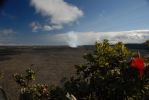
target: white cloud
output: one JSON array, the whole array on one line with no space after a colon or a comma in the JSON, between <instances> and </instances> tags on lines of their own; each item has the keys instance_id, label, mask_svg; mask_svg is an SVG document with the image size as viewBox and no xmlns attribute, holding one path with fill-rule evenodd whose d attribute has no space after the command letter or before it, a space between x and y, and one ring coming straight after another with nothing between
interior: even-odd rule
<instances>
[{"instance_id":1,"label":"white cloud","mask_svg":"<svg viewBox=\"0 0 149 100\"><path fill-rule=\"evenodd\" d=\"M42 29L42 26L37 22L32 22L32 24L31 22L29 26L32 28L32 32L36 32L41 29Z\"/></svg>"},{"instance_id":2,"label":"white cloud","mask_svg":"<svg viewBox=\"0 0 149 100\"><path fill-rule=\"evenodd\" d=\"M14 30L10 29L2 29L4 30L0 30L0 36L6 36L11 35L16 33Z\"/></svg>"},{"instance_id":3,"label":"white cloud","mask_svg":"<svg viewBox=\"0 0 149 100\"><path fill-rule=\"evenodd\" d=\"M44 25L42 29L45 31L51 31L57 29L58 30L63 28L63 26L61 25L50 25L52 26L48 25Z\"/></svg>"},{"instance_id":4,"label":"white cloud","mask_svg":"<svg viewBox=\"0 0 149 100\"><path fill-rule=\"evenodd\" d=\"M31 5L35 7L37 13L39 13L43 15L41 16L45 16L49 18L50 20L50 25L47 26L49 26L54 27L55 25L58 26L63 26L64 24L68 24L73 22L77 20L79 18L83 16L83 14L82 10L81 10L77 7L73 5L69 4L63 0L31 0ZM46 31L47 29L49 32L50 28L51 27L46 27ZM54 29L61 29L59 28L51 28ZM51 25L52 23L52 26Z\"/></svg>"},{"instance_id":5,"label":"white cloud","mask_svg":"<svg viewBox=\"0 0 149 100\"><path fill-rule=\"evenodd\" d=\"M63 26L61 25L43 25L38 22L32 22L28 25L31 27L33 33L34 32L38 32L39 30L44 31L51 31L57 29L58 30L63 28Z\"/></svg>"},{"instance_id":6,"label":"white cloud","mask_svg":"<svg viewBox=\"0 0 149 100\"><path fill-rule=\"evenodd\" d=\"M46 26L43 26L43 29L46 31L51 31L52 29L52 27L48 25L44 25Z\"/></svg>"},{"instance_id":7,"label":"white cloud","mask_svg":"<svg viewBox=\"0 0 149 100\"><path fill-rule=\"evenodd\" d=\"M50 36L50 40L54 43L55 42L57 42L57 44L69 45L71 47L76 47L80 45L93 45L97 40L102 41L103 39L107 39L111 42L109 43L115 43L121 41L125 43L142 43L146 41L148 38L149 40L149 30L131 30L133 31L129 31L113 32L74 32L72 31L67 33L52 35L54 36Z\"/></svg>"}]
</instances>

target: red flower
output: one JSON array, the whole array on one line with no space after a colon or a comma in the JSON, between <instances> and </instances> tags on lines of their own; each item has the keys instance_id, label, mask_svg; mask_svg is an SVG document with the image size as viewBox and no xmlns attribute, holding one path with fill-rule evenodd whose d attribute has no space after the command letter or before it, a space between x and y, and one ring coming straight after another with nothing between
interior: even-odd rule
<instances>
[{"instance_id":1,"label":"red flower","mask_svg":"<svg viewBox=\"0 0 149 100\"><path fill-rule=\"evenodd\" d=\"M135 68L139 71L139 75L141 78L144 74L144 60L145 59L141 58L136 57L138 58L132 58L131 61L131 67L133 68Z\"/></svg>"}]
</instances>

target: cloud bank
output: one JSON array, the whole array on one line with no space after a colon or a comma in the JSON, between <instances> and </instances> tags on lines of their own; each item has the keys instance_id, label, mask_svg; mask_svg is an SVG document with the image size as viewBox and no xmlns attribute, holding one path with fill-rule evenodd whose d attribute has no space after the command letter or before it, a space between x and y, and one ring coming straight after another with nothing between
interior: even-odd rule
<instances>
[{"instance_id":1,"label":"cloud bank","mask_svg":"<svg viewBox=\"0 0 149 100\"><path fill-rule=\"evenodd\" d=\"M83 16L83 14L82 10L81 10L77 7L73 5L69 4L63 0L31 0L31 6L33 6L35 8L36 12L41 14L42 16L47 17L50 19L49 22L49 24L43 25L43 30L50 31L56 29L61 29L64 24L68 24L73 22L77 20L79 18Z\"/></svg>"},{"instance_id":2,"label":"cloud bank","mask_svg":"<svg viewBox=\"0 0 149 100\"><path fill-rule=\"evenodd\" d=\"M7 36L12 35L16 33L13 29L2 29L4 30L0 30L0 36Z\"/></svg>"},{"instance_id":3,"label":"cloud bank","mask_svg":"<svg viewBox=\"0 0 149 100\"><path fill-rule=\"evenodd\" d=\"M75 47L83 45L93 45L97 40L100 41L105 40L103 39L108 39L110 43L116 43L120 41L124 43L142 43L146 41L148 38L149 40L149 30L133 30L131 31L112 32L75 32L73 31L61 34L57 34L52 36L51 35L49 39L53 41L60 43L58 44L69 45L71 47Z\"/></svg>"},{"instance_id":4,"label":"cloud bank","mask_svg":"<svg viewBox=\"0 0 149 100\"><path fill-rule=\"evenodd\" d=\"M12 29L0 29L0 45L10 45L13 41L14 43L14 37L13 36L18 32L16 32Z\"/></svg>"},{"instance_id":5,"label":"cloud bank","mask_svg":"<svg viewBox=\"0 0 149 100\"><path fill-rule=\"evenodd\" d=\"M35 45L67 45L71 47L76 47L84 45L94 45L97 40L100 41L105 40L103 39L108 39L110 43L114 44L115 43L120 42L120 41L124 43L143 43L147 40L149 39L149 30L134 30L130 31L112 32L78 32L72 31L64 33L58 34L42 34L39 36L37 35L33 36L29 36L28 39L24 39L24 37L17 37L17 35L15 31L11 29L2 29L4 30L0 30L0 45Z\"/></svg>"}]
</instances>

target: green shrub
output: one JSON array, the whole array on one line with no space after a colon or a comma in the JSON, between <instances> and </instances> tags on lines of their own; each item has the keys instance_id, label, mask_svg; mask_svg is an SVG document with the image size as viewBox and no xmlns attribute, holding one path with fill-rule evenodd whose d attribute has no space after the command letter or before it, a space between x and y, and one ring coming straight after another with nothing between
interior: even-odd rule
<instances>
[{"instance_id":1,"label":"green shrub","mask_svg":"<svg viewBox=\"0 0 149 100\"><path fill-rule=\"evenodd\" d=\"M76 96L79 100L112 100L141 100L147 98L148 98L149 92L149 68L147 67L145 68L145 72L143 77L140 78L138 75L138 70L134 69L130 67L130 58L132 54L129 52L122 42L120 42L112 46L111 46L107 40L102 41L104 42L96 42L95 46L95 50L93 53L89 53L83 56L86 61L86 64L76 65L77 75L65 83L65 89Z\"/></svg>"},{"instance_id":2,"label":"green shrub","mask_svg":"<svg viewBox=\"0 0 149 100\"><path fill-rule=\"evenodd\" d=\"M21 91L22 89L21 95L22 95L29 98L21 99L22 100L67 100L66 95L67 92L74 95L78 100L145 100L149 99L149 68L147 65L145 68L143 77L139 77L138 70L130 67L130 59L133 54L126 48L122 42L119 42L114 45L111 46L107 39L102 42L96 42L94 52L90 53L88 53L83 56L86 61L84 64L79 65L75 65L76 71L76 75L67 80L63 81L62 87L55 86L50 88L46 85L40 84L36 84L30 85L31 81L35 78L35 74L33 70L29 69L26 71L26 75L24 76L20 74L15 74L14 77L16 82L21 86Z\"/></svg>"},{"instance_id":3,"label":"green shrub","mask_svg":"<svg viewBox=\"0 0 149 100\"><path fill-rule=\"evenodd\" d=\"M49 89L48 85L44 84L31 84L32 81L35 80L35 73L32 69L28 68L30 69L27 69L25 75L19 74L15 73L17 74L14 74L14 78L16 82L20 87L20 95L19 99L22 100L48 100L50 99L49 94Z\"/></svg>"}]
</instances>

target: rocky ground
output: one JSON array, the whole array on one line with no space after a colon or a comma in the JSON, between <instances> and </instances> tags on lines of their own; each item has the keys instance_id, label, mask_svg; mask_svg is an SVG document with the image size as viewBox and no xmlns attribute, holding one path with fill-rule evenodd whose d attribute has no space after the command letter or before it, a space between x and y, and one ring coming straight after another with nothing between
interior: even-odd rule
<instances>
[{"instance_id":1,"label":"rocky ground","mask_svg":"<svg viewBox=\"0 0 149 100\"><path fill-rule=\"evenodd\" d=\"M13 76L14 73L21 73L23 72L32 65L34 65L31 67L35 70L37 78L36 77L36 82L41 83L53 84L57 85L60 84L60 80L65 77L69 77L73 75L74 73L74 65L82 63L84 61L82 57L83 53L88 51L90 50L83 48L79 48L59 47L45 47L47 46L42 47L38 46L39 47L0 47L0 72L2 72L4 77L0 81L1 85L4 89L11 100L16 100L17 95L18 95L17 91L18 89L17 85L14 81L12 76Z\"/></svg>"}]
</instances>

